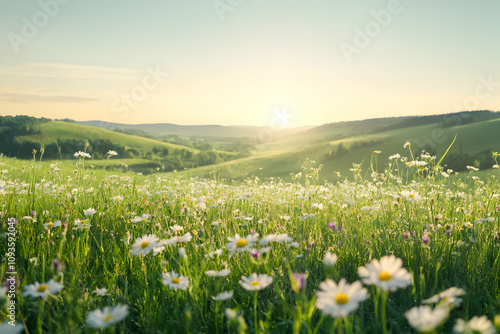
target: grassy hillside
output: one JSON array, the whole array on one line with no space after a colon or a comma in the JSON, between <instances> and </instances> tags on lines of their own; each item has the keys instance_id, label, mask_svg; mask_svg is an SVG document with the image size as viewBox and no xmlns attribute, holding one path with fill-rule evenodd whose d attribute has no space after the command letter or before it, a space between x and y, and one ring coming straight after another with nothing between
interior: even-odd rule
<instances>
[{"instance_id":1,"label":"grassy hillside","mask_svg":"<svg viewBox=\"0 0 500 334\"><path fill-rule=\"evenodd\" d=\"M72 140L83 140L102 139L121 144L128 148L133 148L139 150L149 151L156 147L164 147L169 149L178 150L183 149L197 154L199 150L184 146L161 142L154 140L115 132L90 126L72 123L54 121L40 125L42 134L38 134L16 137L19 142L28 141L32 141L47 145L57 141Z\"/></svg>"},{"instance_id":2,"label":"grassy hillside","mask_svg":"<svg viewBox=\"0 0 500 334\"><path fill-rule=\"evenodd\" d=\"M464 155L475 156L482 153L484 157L491 157L491 150L500 151L500 119L496 119L451 127L442 128L435 124L408 127L371 134L351 135L345 138L334 140L328 140L332 137L347 135L343 132L333 131L326 126L323 131L309 131L303 134L256 146L257 150L253 156L226 162L213 166L207 166L184 172L189 175L200 176L208 176L212 171L224 178L238 178L246 174L265 177L279 177L290 180L290 173L301 172L301 167L306 158L316 161L317 165L323 164L322 178L329 180L337 179L333 171L338 171L343 175L348 175L353 163L363 163L364 170L368 171L373 150L383 151L376 158L385 163L389 156L399 152L403 156L409 156L409 150L403 148L404 143L409 140L412 144L413 155L418 155L422 149L426 149L440 158L444 153L457 133L457 140L448 153L449 158L460 154ZM493 161L485 160L491 164L483 164L478 167L482 169L491 168ZM336 154L331 154L332 151L337 151L340 144L345 150ZM472 159L471 166L476 159Z\"/></svg>"}]
</instances>

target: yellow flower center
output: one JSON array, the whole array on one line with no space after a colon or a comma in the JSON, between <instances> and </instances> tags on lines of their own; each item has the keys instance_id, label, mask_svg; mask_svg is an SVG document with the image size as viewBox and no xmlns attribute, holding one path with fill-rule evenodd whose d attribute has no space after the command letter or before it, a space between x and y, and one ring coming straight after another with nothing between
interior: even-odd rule
<instances>
[{"instance_id":1,"label":"yellow flower center","mask_svg":"<svg viewBox=\"0 0 500 334\"><path fill-rule=\"evenodd\" d=\"M348 296L344 293L340 293L336 296L335 301L336 303L342 305L346 304L349 300Z\"/></svg>"},{"instance_id":2,"label":"yellow flower center","mask_svg":"<svg viewBox=\"0 0 500 334\"><path fill-rule=\"evenodd\" d=\"M172 283L178 284L179 283L179 279L177 278L173 278L172 281Z\"/></svg>"},{"instance_id":3,"label":"yellow flower center","mask_svg":"<svg viewBox=\"0 0 500 334\"><path fill-rule=\"evenodd\" d=\"M86 223L86 220L81 220L81 223Z\"/></svg>"},{"instance_id":4,"label":"yellow flower center","mask_svg":"<svg viewBox=\"0 0 500 334\"><path fill-rule=\"evenodd\" d=\"M380 271L379 278L382 281L387 281L391 280L392 277L391 274L385 271L381 272Z\"/></svg>"},{"instance_id":5,"label":"yellow flower center","mask_svg":"<svg viewBox=\"0 0 500 334\"><path fill-rule=\"evenodd\" d=\"M260 282L257 280L255 280L251 282L251 285L254 286L259 285Z\"/></svg>"},{"instance_id":6,"label":"yellow flower center","mask_svg":"<svg viewBox=\"0 0 500 334\"><path fill-rule=\"evenodd\" d=\"M410 198L414 198L415 196L415 194L411 193L409 195Z\"/></svg>"},{"instance_id":7,"label":"yellow flower center","mask_svg":"<svg viewBox=\"0 0 500 334\"><path fill-rule=\"evenodd\" d=\"M140 246L142 250L143 249L145 248L148 247L149 244L148 241L143 241Z\"/></svg>"},{"instance_id":8,"label":"yellow flower center","mask_svg":"<svg viewBox=\"0 0 500 334\"><path fill-rule=\"evenodd\" d=\"M247 241L245 239L241 239L237 241L236 246L239 248L245 247L247 245Z\"/></svg>"},{"instance_id":9,"label":"yellow flower center","mask_svg":"<svg viewBox=\"0 0 500 334\"><path fill-rule=\"evenodd\" d=\"M104 319L104 322L107 322L111 320L112 318L112 316L111 315L107 315Z\"/></svg>"},{"instance_id":10,"label":"yellow flower center","mask_svg":"<svg viewBox=\"0 0 500 334\"><path fill-rule=\"evenodd\" d=\"M49 222L48 225L50 227L54 226L53 225L53 222Z\"/></svg>"},{"instance_id":11,"label":"yellow flower center","mask_svg":"<svg viewBox=\"0 0 500 334\"><path fill-rule=\"evenodd\" d=\"M42 286L41 284L37 290L37 292L43 292L47 290L48 289L48 285L44 284L42 284Z\"/></svg>"}]
</instances>

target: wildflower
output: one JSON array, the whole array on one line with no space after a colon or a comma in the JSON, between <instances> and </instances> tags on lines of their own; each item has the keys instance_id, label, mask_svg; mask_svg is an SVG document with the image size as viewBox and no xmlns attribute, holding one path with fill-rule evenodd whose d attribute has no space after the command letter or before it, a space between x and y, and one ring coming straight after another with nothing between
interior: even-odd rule
<instances>
[{"instance_id":1,"label":"wildflower","mask_svg":"<svg viewBox=\"0 0 500 334\"><path fill-rule=\"evenodd\" d=\"M273 280L273 278L272 277L265 274L260 274L252 273L248 278L244 276L242 276L242 278L239 283L245 290L250 291L259 291L265 288L271 284Z\"/></svg>"},{"instance_id":2,"label":"wildflower","mask_svg":"<svg viewBox=\"0 0 500 334\"><path fill-rule=\"evenodd\" d=\"M291 285L292 283L292 289L297 293L301 292L305 287L306 286L307 274L305 273L293 273L292 276Z\"/></svg>"},{"instance_id":3,"label":"wildflower","mask_svg":"<svg viewBox=\"0 0 500 334\"><path fill-rule=\"evenodd\" d=\"M119 322L126 318L128 314L128 306L119 304L114 307L104 307L104 309L97 309L88 313L86 322L88 326L92 328L101 329L106 328Z\"/></svg>"},{"instance_id":4,"label":"wildflower","mask_svg":"<svg viewBox=\"0 0 500 334\"><path fill-rule=\"evenodd\" d=\"M74 154L75 159L76 158L91 158L91 155L88 153L80 151L76 152Z\"/></svg>"},{"instance_id":5,"label":"wildflower","mask_svg":"<svg viewBox=\"0 0 500 334\"><path fill-rule=\"evenodd\" d=\"M336 230L337 226L337 222L329 222L327 225L327 227L333 230Z\"/></svg>"},{"instance_id":6,"label":"wildflower","mask_svg":"<svg viewBox=\"0 0 500 334\"><path fill-rule=\"evenodd\" d=\"M389 159L390 160L399 159L401 157L400 154L396 153L398 154L396 154L389 156L388 160Z\"/></svg>"},{"instance_id":7,"label":"wildflower","mask_svg":"<svg viewBox=\"0 0 500 334\"><path fill-rule=\"evenodd\" d=\"M462 299L457 297L467 294L464 290L456 287L452 287L429 298L422 301L422 304L438 303L441 302L446 306L451 305L457 307L462 303Z\"/></svg>"},{"instance_id":8,"label":"wildflower","mask_svg":"<svg viewBox=\"0 0 500 334\"><path fill-rule=\"evenodd\" d=\"M258 258L260 254L259 251L260 250L254 249L250 249L249 251L251 256L254 258Z\"/></svg>"},{"instance_id":9,"label":"wildflower","mask_svg":"<svg viewBox=\"0 0 500 334\"><path fill-rule=\"evenodd\" d=\"M404 288L412 284L412 278L410 273L404 268L402 268L402 260L392 255L383 257L379 260L374 260L365 266L358 269L359 275L364 283L370 285L375 285L385 291L386 290L395 291L399 288Z\"/></svg>"},{"instance_id":10,"label":"wildflower","mask_svg":"<svg viewBox=\"0 0 500 334\"><path fill-rule=\"evenodd\" d=\"M324 265L328 267L332 267L336 264L338 257L335 253L333 254L329 252L326 252L325 256L323 260Z\"/></svg>"},{"instance_id":11,"label":"wildflower","mask_svg":"<svg viewBox=\"0 0 500 334\"><path fill-rule=\"evenodd\" d=\"M107 155L111 157L112 156L117 156L118 154L117 152L113 150L109 150L107 153Z\"/></svg>"},{"instance_id":12,"label":"wildflower","mask_svg":"<svg viewBox=\"0 0 500 334\"><path fill-rule=\"evenodd\" d=\"M93 291L93 292L100 296L105 296L107 294L108 290L105 288L95 288L97 289Z\"/></svg>"},{"instance_id":13,"label":"wildflower","mask_svg":"<svg viewBox=\"0 0 500 334\"><path fill-rule=\"evenodd\" d=\"M54 268L56 271L57 272L62 271L60 270L64 269L64 266L56 257L53 261Z\"/></svg>"},{"instance_id":14,"label":"wildflower","mask_svg":"<svg viewBox=\"0 0 500 334\"><path fill-rule=\"evenodd\" d=\"M429 237L427 235L423 235L422 238L422 242L426 245L427 245L429 241Z\"/></svg>"},{"instance_id":15,"label":"wildflower","mask_svg":"<svg viewBox=\"0 0 500 334\"><path fill-rule=\"evenodd\" d=\"M165 241L162 242L162 245L174 245L177 243L188 242L192 240L192 236L190 232L188 232L182 236L174 236Z\"/></svg>"},{"instance_id":16,"label":"wildflower","mask_svg":"<svg viewBox=\"0 0 500 334\"><path fill-rule=\"evenodd\" d=\"M188 287L190 282L188 277L182 276L181 276L173 271L169 273L163 273L163 284L168 286L170 288L176 290L178 289L182 290L186 290Z\"/></svg>"},{"instance_id":17,"label":"wildflower","mask_svg":"<svg viewBox=\"0 0 500 334\"><path fill-rule=\"evenodd\" d=\"M216 249L218 250L209 253L205 255L205 258L212 258L216 255L220 256L221 254L222 256L223 250L221 249Z\"/></svg>"},{"instance_id":18,"label":"wildflower","mask_svg":"<svg viewBox=\"0 0 500 334\"><path fill-rule=\"evenodd\" d=\"M61 226L61 222L60 220L56 220L58 221L46 223L42 225L43 227L48 228L52 228L59 227Z\"/></svg>"},{"instance_id":19,"label":"wildflower","mask_svg":"<svg viewBox=\"0 0 500 334\"><path fill-rule=\"evenodd\" d=\"M61 284L54 281L54 279L52 279L47 282L41 284L37 282L33 284L25 286L22 296L28 296L36 298L37 297L41 297L46 300L48 296L59 292L64 286Z\"/></svg>"},{"instance_id":20,"label":"wildflower","mask_svg":"<svg viewBox=\"0 0 500 334\"><path fill-rule=\"evenodd\" d=\"M411 148L411 143L408 141L404 143L403 148L407 148L409 145Z\"/></svg>"},{"instance_id":21,"label":"wildflower","mask_svg":"<svg viewBox=\"0 0 500 334\"><path fill-rule=\"evenodd\" d=\"M216 301L223 301L231 299L233 296L233 291L226 291L224 292L220 293L216 296L211 298L213 298Z\"/></svg>"},{"instance_id":22,"label":"wildflower","mask_svg":"<svg viewBox=\"0 0 500 334\"><path fill-rule=\"evenodd\" d=\"M466 165L467 169L474 171L479 171L479 169L475 167L471 166L467 166Z\"/></svg>"},{"instance_id":23,"label":"wildflower","mask_svg":"<svg viewBox=\"0 0 500 334\"><path fill-rule=\"evenodd\" d=\"M113 197L112 196L112 200L114 203L123 201L124 197L123 199L123 196L118 195Z\"/></svg>"},{"instance_id":24,"label":"wildflower","mask_svg":"<svg viewBox=\"0 0 500 334\"><path fill-rule=\"evenodd\" d=\"M184 259L188 257L187 256L186 251L184 247L180 247L178 251L179 251L179 254L180 258Z\"/></svg>"},{"instance_id":25,"label":"wildflower","mask_svg":"<svg viewBox=\"0 0 500 334\"><path fill-rule=\"evenodd\" d=\"M149 218L150 218L151 215L149 214L144 214L141 216L137 216L132 219L131 222L136 223L140 222L145 223L150 222Z\"/></svg>"},{"instance_id":26,"label":"wildflower","mask_svg":"<svg viewBox=\"0 0 500 334\"><path fill-rule=\"evenodd\" d=\"M322 203L313 203L311 206L316 209L323 210L324 207Z\"/></svg>"},{"instance_id":27,"label":"wildflower","mask_svg":"<svg viewBox=\"0 0 500 334\"><path fill-rule=\"evenodd\" d=\"M332 279L328 279L324 282L320 283L320 291L316 292L317 298L315 303L317 308L321 310L323 314L329 315L334 318L345 317L356 310L359 306L359 303L367 299L368 296L367 289L362 287L361 282L357 281L352 284L348 284L345 279L341 279L338 285Z\"/></svg>"},{"instance_id":28,"label":"wildflower","mask_svg":"<svg viewBox=\"0 0 500 334\"><path fill-rule=\"evenodd\" d=\"M474 316L467 322L462 319L458 319L453 329L457 333L472 334L476 333L485 334L495 334L496 332L495 326L493 324L485 315L480 317Z\"/></svg>"},{"instance_id":29,"label":"wildflower","mask_svg":"<svg viewBox=\"0 0 500 334\"><path fill-rule=\"evenodd\" d=\"M228 319L231 320L237 317L237 312L229 308L226 308L225 310L225 314Z\"/></svg>"},{"instance_id":30,"label":"wildflower","mask_svg":"<svg viewBox=\"0 0 500 334\"><path fill-rule=\"evenodd\" d=\"M183 227L176 224L175 225L170 227L170 229L174 231L176 234L182 232L183 228Z\"/></svg>"},{"instance_id":31,"label":"wildflower","mask_svg":"<svg viewBox=\"0 0 500 334\"><path fill-rule=\"evenodd\" d=\"M140 238L137 239L133 245L131 251L132 255L146 255L156 247L161 246L158 242L158 238L156 235L152 234L153 235L144 235Z\"/></svg>"},{"instance_id":32,"label":"wildflower","mask_svg":"<svg viewBox=\"0 0 500 334\"><path fill-rule=\"evenodd\" d=\"M257 242L258 238L258 234L257 233L255 234L250 234L245 238L246 237L241 237L237 234L233 237L228 237L229 242L225 244L227 248L232 254L236 251L246 251L250 249Z\"/></svg>"},{"instance_id":33,"label":"wildflower","mask_svg":"<svg viewBox=\"0 0 500 334\"><path fill-rule=\"evenodd\" d=\"M93 215L97 212L96 210L92 208L87 208L89 209L84 210L84 215L87 217L89 217Z\"/></svg>"},{"instance_id":34,"label":"wildflower","mask_svg":"<svg viewBox=\"0 0 500 334\"><path fill-rule=\"evenodd\" d=\"M411 191L402 191L401 194L404 198L413 202L417 202L421 200L422 198L418 193Z\"/></svg>"},{"instance_id":35,"label":"wildflower","mask_svg":"<svg viewBox=\"0 0 500 334\"><path fill-rule=\"evenodd\" d=\"M225 270L217 271L213 270L205 271L205 274L211 277L224 277L229 275L230 274L231 270L227 269L223 269Z\"/></svg>"},{"instance_id":36,"label":"wildflower","mask_svg":"<svg viewBox=\"0 0 500 334\"><path fill-rule=\"evenodd\" d=\"M429 306L425 305L423 306L414 307L406 312L405 311L405 315L411 327L418 331L422 333L432 332L439 326L448 318L449 314L449 310L441 307L436 307L433 311Z\"/></svg>"}]
</instances>

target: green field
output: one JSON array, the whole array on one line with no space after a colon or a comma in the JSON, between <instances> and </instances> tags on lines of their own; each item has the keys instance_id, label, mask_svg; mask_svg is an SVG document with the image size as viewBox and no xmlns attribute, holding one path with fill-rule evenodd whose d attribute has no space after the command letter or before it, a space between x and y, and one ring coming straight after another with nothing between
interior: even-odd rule
<instances>
[{"instance_id":1,"label":"green field","mask_svg":"<svg viewBox=\"0 0 500 334\"><path fill-rule=\"evenodd\" d=\"M1 333L190 333L452 333L466 333L467 328L480 329L479 333L494 333L500 316L500 224L499 169L494 169L488 174L471 171L457 175L435 165L436 160L425 156L415 157L421 166L408 167L409 154L400 150L401 158L378 164L379 172L364 178L365 170L354 170L355 180L323 183L325 171L308 161L294 172L293 182L247 177L241 181L228 182L159 172L152 175L98 169L87 159L60 162L26 161L0 156L0 227L3 237L0 250L5 256L0 265L0 275L16 281L4 281L0 287L0 324Z\"/></svg>"}]
</instances>

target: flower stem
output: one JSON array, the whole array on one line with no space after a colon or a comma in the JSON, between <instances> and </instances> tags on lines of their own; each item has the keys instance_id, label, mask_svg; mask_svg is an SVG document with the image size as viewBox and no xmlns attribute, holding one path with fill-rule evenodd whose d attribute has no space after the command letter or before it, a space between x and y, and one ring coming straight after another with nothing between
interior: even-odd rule
<instances>
[{"instance_id":1,"label":"flower stem","mask_svg":"<svg viewBox=\"0 0 500 334\"><path fill-rule=\"evenodd\" d=\"M257 315L257 297L258 293L256 290L254 293L254 325L255 333L259 333L260 332L258 328Z\"/></svg>"},{"instance_id":2,"label":"flower stem","mask_svg":"<svg viewBox=\"0 0 500 334\"><path fill-rule=\"evenodd\" d=\"M382 295L382 304L381 308L382 320L381 318L383 329L383 334L387 334L386 312L386 305L389 291L384 291Z\"/></svg>"}]
</instances>

